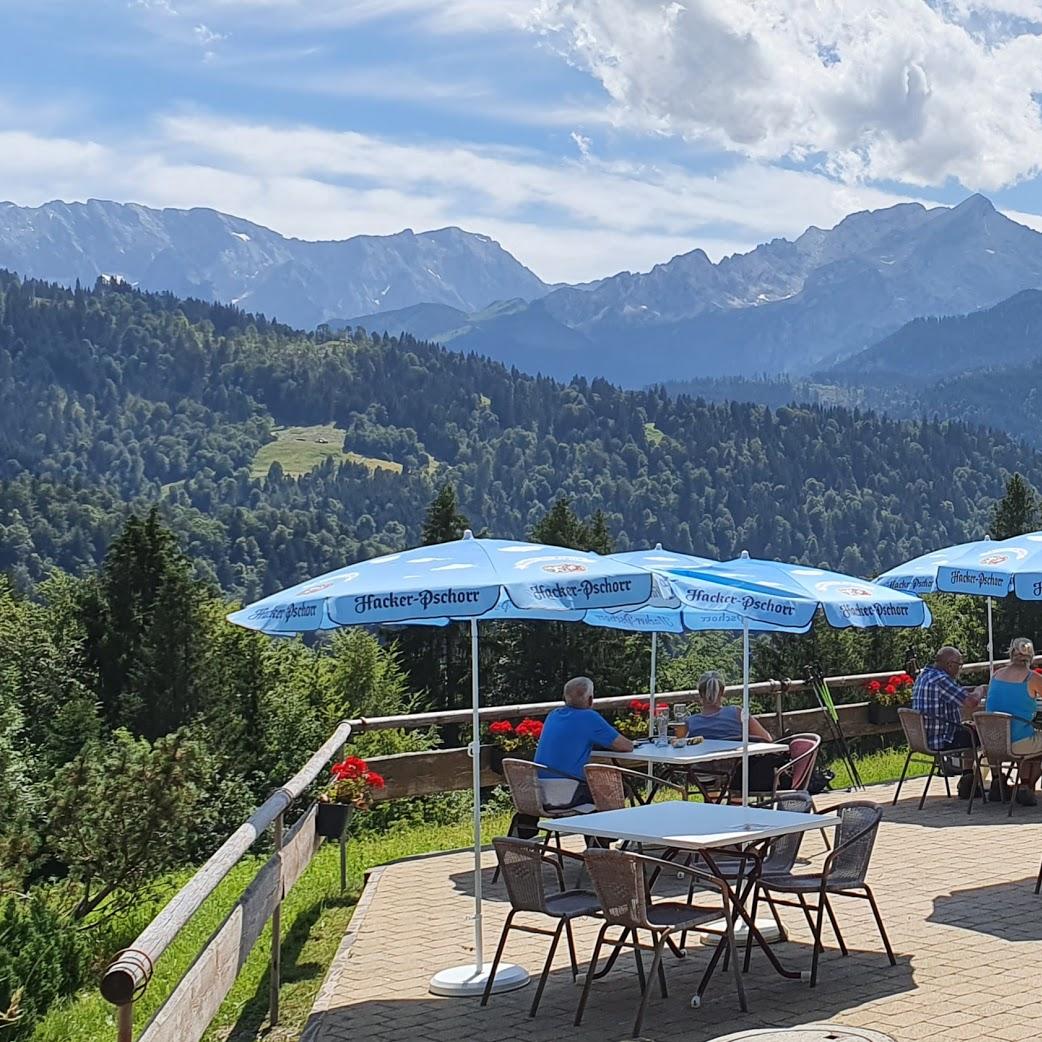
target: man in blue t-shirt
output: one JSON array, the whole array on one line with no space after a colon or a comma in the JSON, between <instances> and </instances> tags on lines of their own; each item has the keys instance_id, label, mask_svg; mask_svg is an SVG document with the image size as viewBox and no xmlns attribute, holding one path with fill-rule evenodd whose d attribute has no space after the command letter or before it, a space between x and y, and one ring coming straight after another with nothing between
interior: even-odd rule
<instances>
[{"instance_id":1,"label":"man in blue t-shirt","mask_svg":"<svg viewBox=\"0 0 1042 1042\"><path fill-rule=\"evenodd\" d=\"M536 750L535 761L553 770L540 772L540 783L546 805L555 808L577 808L593 802L584 780L584 769L594 747L629 753L634 747L632 742L621 734L593 709L594 684L588 677L574 677L565 684L563 694L565 705L553 711L547 718Z\"/></svg>"}]
</instances>

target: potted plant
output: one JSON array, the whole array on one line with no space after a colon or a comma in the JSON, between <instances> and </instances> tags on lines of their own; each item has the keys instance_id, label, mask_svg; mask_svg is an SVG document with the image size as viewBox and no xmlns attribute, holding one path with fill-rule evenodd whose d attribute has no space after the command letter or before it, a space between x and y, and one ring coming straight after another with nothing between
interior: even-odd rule
<instances>
[{"instance_id":1,"label":"potted plant","mask_svg":"<svg viewBox=\"0 0 1042 1042\"><path fill-rule=\"evenodd\" d=\"M502 773L502 762L504 758L533 759L543 728L543 721L527 718L515 725L507 720L494 721L486 728L486 737L491 745L491 769L497 773Z\"/></svg>"},{"instance_id":2,"label":"potted plant","mask_svg":"<svg viewBox=\"0 0 1042 1042\"><path fill-rule=\"evenodd\" d=\"M868 714L870 722L877 725L895 724L899 722L898 708L911 704L914 681L908 673L899 673L891 676L883 681L877 680L870 681L864 689L868 697Z\"/></svg>"},{"instance_id":3,"label":"potted plant","mask_svg":"<svg viewBox=\"0 0 1042 1042\"><path fill-rule=\"evenodd\" d=\"M626 737L635 740L649 737L649 722L650 700L635 699L630 702L628 712L616 718L614 723L617 730Z\"/></svg>"},{"instance_id":4,"label":"potted plant","mask_svg":"<svg viewBox=\"0 0 1042 1042\"><path fill-rule=\"evenodd\" d=\"M332 780L318 797L316 824L316 832L325 838L338 839L342 836L355 809L369 809L373 791L384 787L384 778L369 768L365 760L354 756L349 756L343 761L333 764L331 768Z\"/></svg>"}]
</instances>

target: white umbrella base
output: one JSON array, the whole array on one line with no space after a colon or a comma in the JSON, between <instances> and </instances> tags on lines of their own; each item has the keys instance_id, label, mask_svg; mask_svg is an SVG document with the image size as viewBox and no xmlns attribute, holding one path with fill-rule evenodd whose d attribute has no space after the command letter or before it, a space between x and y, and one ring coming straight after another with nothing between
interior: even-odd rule
<instances>
[{"instance_id":1,"label":"white umbrella base","mask_svg":"<svg viewBox=\"0 0 1042 1042\"><path fill-rule=\"evenodd\" d=\"M787 935L779 929L776 921L772 918L757 918L756 923L757 928L767 943L774 943L787 940ZM745 942L748 931L745 922L735 924L734 931L736 942L741 944ZM719 941L719 937L708 934L700 934L700 943L709 946L715 946ZM706 925L714 929L725 930L726 922L722 919Z\"/></svg>"},{"instance_id":2,"label":"white umbrella base","mask_svg":"<svg viewBox=\"0 0 1042 1042\"><path fill-rule=\"evenodd\" d=\"M479 967L473 964L454 967L438 972L429 982L429 990L431 994L447 997L469 997L481 995L484 991L492 968L491 963L486 963ZM524 968L515 964L500 963L492 987L492 994L519 989L529 983L529 974Z\"/></svg>"}]
</instances>

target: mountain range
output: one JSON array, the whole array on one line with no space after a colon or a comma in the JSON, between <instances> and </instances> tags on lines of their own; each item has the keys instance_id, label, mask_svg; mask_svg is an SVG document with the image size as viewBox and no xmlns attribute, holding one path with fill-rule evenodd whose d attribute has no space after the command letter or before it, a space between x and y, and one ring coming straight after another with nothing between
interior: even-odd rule
<instances>
[{"instance_id":1,"label":"mountain range","mask_svg":"<svg viewBox=\"0 0 1042 1042\"><path fill-rule=\"evenodd\" d=\"M408 229L390 236L356 236L346 240L313 242L289 238L254 223L209 209L163 209L91 199L84 203L51 202L32 209L0 201L0 266L37 278L71 285L77 280L89 286L101 275L116 276L142 288L232 303L297 326L309 327L350 314L404 307L422 301L475 311L503 298L529 299L545 293L549 287L490 238L450 227L416 234Z\"/></svg>"},{"instance_id":2,"label":"mountain range","mask_svg":"<svg viewBox=\"0 0 1042 1042\"><path fill-rule=\"evenodd\" d=\"M0 203L0 266L67 284L115 274L140 287L226 301L300 326L328 325L415 336L558 378L599 376L628 387L668 381L761 375L803 378L823 372L843 384L869 374L877 385L886 373L923 381L976 368L980 341L971 330L954 366L941 342L929 359L916 348L925 319L975 313L994 306L1027 290L1042 289L1042 235L1002 215L980 194L952 208L906 204L849 215L829 231L812 226L794 240L777 239L714 263L698 248L642 273L623 272L589 284L549 286L491 239L456 228L325 242L292 240L250 222L211 210L165 210L94 200L84 204L49 203L34 210ZM1029 334L1018 357L1032 356Z\"/></svg>"}]
</instances>

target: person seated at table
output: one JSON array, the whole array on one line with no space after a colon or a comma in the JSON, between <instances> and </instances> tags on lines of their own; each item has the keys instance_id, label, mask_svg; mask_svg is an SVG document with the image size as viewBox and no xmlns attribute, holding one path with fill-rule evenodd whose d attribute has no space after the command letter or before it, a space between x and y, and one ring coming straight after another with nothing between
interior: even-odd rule
<instances>
[{"instance_id":1,"label":"person seated at table","mask_svg":"<svg viewBox=\"0 0 1042 1042\"><path fill-rule=\"evenodd\" d=\"M743 739L741 707L724 704L726 683L718 671L707 671L699 677L697 687L701 710L687 718L687 735L700 736L705 739L739 742ZM786 753L780 752L751 757L749 763L749 787L752 792L771 791L774 783L774 770L787 761ZM754 716L749 714L749 743L772 742L772 736ZM740 776L741 766L734 765L731 780L732 787L741 784ZM723 768L725 774L732 769L732 764L714 761L714 765Z\"/></svg>"},{"instance_id":2,"label":"person seated at table","mask_svg":"<svg viewBox=\"0 0 1042 1042\"><path fill-rule=\"evenodd\" d=\"M962 712L978 708L981 700L981 690L977 688L965 688L957 682L963 663L962 653L954 646L944 646L936 654L934 663L922 669L915 680L912 697L912 708L922 715L927 746L936 751L972 749L974 742L973 735L962 721ZM962 757L962 775L957 787L960 799L969 799L974 781L971 752Z\"/></svg>"},{"instance_id":3,"label":"person seated at table","mask_svg":"<svg viewBox=\"0 0 1042 1042\"><path fill-rule=\"evenodd\" d=\"M1032 756L1038 758L1025 761L1020 770L1020 779L1025 787L1017 790L1017 803L1031 806L1037 805L1037 799L1033 790L1042 773L1042 733L1032 725L1037 710L1035 698L1042 698L1042 677L1032 671L1035 654L1033 644L1029 638L1019 637L1013 640L1009 649L1010 664L995 671L988 687L986 705L986 711L1008 714L1013 717L1010 727L1012 751L1019 756Z\"/></svg>"},{"instance_id":4,"label":"person seated at table","mask_svg":"<svg viewBox=\"0 0 1042 1042\"><path fill-rule=\"evenodd\" d=\"M535 762L552 770L540 771L540 787L547 808L562 809L592 805L592 797L582 777L594 747L624 753L633 751L633 742L621 734L593 708L594 684L588 677L578 676L565 683L563 692L564 706L554 710L547 716L535 753Z\"/></svg>"},{"instance_id":5,"label":"person seated at table","mask_svg":"<svg viewBox=\"0 0 1042 1042\"><path fill-rule=\"evenodd\" d=\"M687 722L687 734L713 740L741 741L743 737L741 707L724 704L726 684L718 671L707 671L699 677L697 688L701 708L700 712L689 715ZM749 724L750 741L772 742L771 735L754 716L750 715Z\"/></svg>"}]
</instances>

